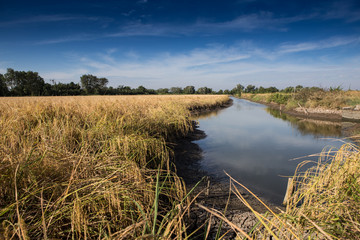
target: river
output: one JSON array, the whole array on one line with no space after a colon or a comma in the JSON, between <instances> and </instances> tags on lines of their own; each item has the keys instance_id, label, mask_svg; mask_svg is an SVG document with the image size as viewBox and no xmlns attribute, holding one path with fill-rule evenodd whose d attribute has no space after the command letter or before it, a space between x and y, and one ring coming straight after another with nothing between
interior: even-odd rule
<instances>
[{"instance_id":1,"label":"river","mask_svg":"<svg viewBox=\"0 0 360 240\"><path fill-rule=\"evenodd\" d=\"M281 204L286 190L287 177L293 175L297 165L302 161L310 159L315 160L319 157L311 157L307 155L320 153L325 148L338 148L343 144L342 123L299 119L269 108L267 106L240 99L233 98L233 106L198 117L199 129L205 132L207 136L203 139L194 142L202 149L202 158L199 166L205 171L223 181L229 181L224 172L225 171L237 180L248 187L258 195L275 204Z\"/></svg>"}]
</instances>

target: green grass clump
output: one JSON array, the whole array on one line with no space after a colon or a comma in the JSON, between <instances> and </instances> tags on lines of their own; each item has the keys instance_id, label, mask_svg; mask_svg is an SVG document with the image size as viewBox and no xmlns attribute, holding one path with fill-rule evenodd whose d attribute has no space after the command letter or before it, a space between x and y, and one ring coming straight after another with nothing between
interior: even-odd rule
<instances>
[{"instance_id":1,"label":"green grass clump","mask_svg":"<svg viewBox=\"0 0 360 240\"><path fill-rule=\"evenodd\" d=\"M250 97L251 100L257 102L268 102L268 94L264 95L266 94L262 95L256 94L251 94Z\"/></svg>"},{"instance_id":2,"label":"green grass clump","mask_svg":"<svg viewBox=\"0 0 360 240\"><path fill-rule=\"evenodd\" d=\"M275 94L271 94L268 99L268 102L271 102L279 104L287 104L288 101L291 96L290 94L285 94L277 93L273 93Z\"/></svg>"},{"instance_id":3,"label":"green grass clump","mask_svg":"<svg viewBox=\"0 0 360 240\"><path fill-rule=\"evenodd\" d=\"M348 99L346 102L347 105L352 106L360 105L360 98L356 99Z\"/></svg>"}]
</instances>

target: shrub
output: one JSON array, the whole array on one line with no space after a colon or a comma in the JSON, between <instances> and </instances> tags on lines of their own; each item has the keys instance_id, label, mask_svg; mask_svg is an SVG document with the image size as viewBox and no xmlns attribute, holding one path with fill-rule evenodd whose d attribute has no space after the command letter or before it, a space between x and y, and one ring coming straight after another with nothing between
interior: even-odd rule
<instances>
[{"instance_id":1,"label":"shrub","mask_svg":"<svg viewBox=\"0 0 360 240\"><path fill-rule=\"evenodd\" d=\"M291 96L292 95L286 94L276 93L271 95L270 94L269 101L270 102L272 102L280 104L286 104L288 100Z\"/></svg>"}]
</instances>

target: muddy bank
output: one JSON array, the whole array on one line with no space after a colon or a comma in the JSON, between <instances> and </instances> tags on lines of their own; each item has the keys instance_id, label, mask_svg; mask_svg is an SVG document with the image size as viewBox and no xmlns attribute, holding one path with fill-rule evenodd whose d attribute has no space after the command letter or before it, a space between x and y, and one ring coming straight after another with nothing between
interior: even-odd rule
<instances>
[{"instance_id":1,"label":"muddy bank","mask_svg":"<svg viewBox=\"0 0 360 240\"><path fill-rule=\"evenodd\" d=\"M250 99L244 98L243 99L254 102L262 104L274 109L279 110L284 113L297 117L307 119L323 120L330 121L338 121L338 122L342 121L342 118L341 111L337 110L324 109L320 108L309 108L299 107L294 109L290 109L290 110L286 109L284 105L279 104L275 103L271 103L259 101L254 101Z\"/></svg>"},{"instance_id":2,"label":"muddy bank","mask_svg":"<svg viewBox=\"0 0 360 240\"><path fill-rule=\"evenodd\" d=\"M284 104L271 103L260 101L254 101L248 98L241 98L243 99L254 102L262 104L281 111L284 113L294 116L302 118L314 119L318 120L337 121L349 121L356 122L360 123L360 119L358 118L359 110L355 111L354 109L339 110L323 108L319 107L315 108L307 108L300 106L296 108L292 109L286 109Z\"/></svg>"}]
</instances>

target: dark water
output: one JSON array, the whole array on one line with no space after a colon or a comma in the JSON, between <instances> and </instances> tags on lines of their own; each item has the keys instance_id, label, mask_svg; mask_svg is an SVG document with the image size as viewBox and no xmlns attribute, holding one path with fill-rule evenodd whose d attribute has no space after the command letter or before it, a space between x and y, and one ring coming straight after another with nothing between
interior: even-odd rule
<instances>
[{"instance_id":1,"label":"dark water","mask_svg":"<svg viewBox=\"0 0 360 240\"><path fill-rule=\"evenodd\" d=\"M203 151L203 158L201 162L201 167L210 173L228 182L228 179L223 172L225 171L259 195L278 205L282 202L286 190L287 176L293 175L296 167L301 161L311 159L316 161L317 157L308 157L300 159L293 159L319 153L326 147L339 147L344 143L338 140L342 138L342 123L326 122L312 120L308 121L298 119L294 117L282 114L278 111L270 109L263 105L239 99L233 99L233 106L198 118L200 129L206 132L207 137L196 142Z\"/></svg>"}]
</instances>

